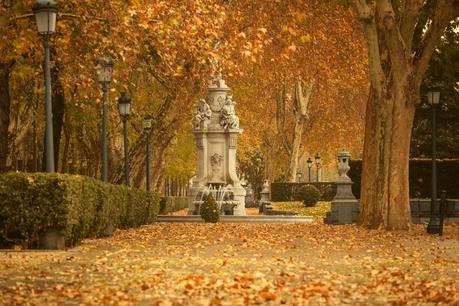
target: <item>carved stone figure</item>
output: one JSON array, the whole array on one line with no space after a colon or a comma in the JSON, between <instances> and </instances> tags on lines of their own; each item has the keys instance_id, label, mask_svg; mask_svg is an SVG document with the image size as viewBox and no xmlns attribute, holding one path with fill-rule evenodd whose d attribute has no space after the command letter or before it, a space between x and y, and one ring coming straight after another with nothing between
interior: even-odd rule
<instances>
[{"instance_id":1,"label":"carved stone figure","mask_svg":"<svg viewBox=\"0 0 459 306\"><path fill-rule=\"evenodd\" d=\"M212 112L209 105L204 99L200 99L196 114L193 121L193 125L195 129L198 129L205 128L208 120L210 120L210 119Z\"/></svg>"},{"instance_id":2,"label":"carved stone figure","mask_svg":"<svg viewBox=\"0 0 459 306\"><path fill-rule=\"evenodd\" d=\"M235 110L235 106L234 108L235 103L232 99L232 96L227 96L224 104L221 110L220 121L220 125L225 129L232 128L230 129L235 129L239 128L239 119L237 115L236 117Z\"/></svg>"},{"instance_id":3,"label":"carved stone figure","mask_svg":"<svg viewBox=\"0 0 459 306\"><path fill-rule=\"evenodd\" d=\"M221 174L222 176L222 168L223 156L217 153L216 153L211 156L211 161L210 159L211 165L211 169L212 173L211 177L211 181L216 182L220 181L222 179Z\"/></svg>"}]
</instances>

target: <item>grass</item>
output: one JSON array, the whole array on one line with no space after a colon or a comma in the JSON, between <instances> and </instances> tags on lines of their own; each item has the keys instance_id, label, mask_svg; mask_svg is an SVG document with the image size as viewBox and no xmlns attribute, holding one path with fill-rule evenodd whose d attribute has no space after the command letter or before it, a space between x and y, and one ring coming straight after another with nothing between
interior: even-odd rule
<instances>
[{"instance_id":1,"label":"grass","mask_svg":"<svg viewBox=\"0 0 459 306\"><path fill-rule=\"evenodd\" d=\"M319 201L315 206L311 207L305 207L301 201L293 201L291 202L272 202L273 208L275 210L293 211L298 213L298 215L313 216L315 219L320 220L326 216L326 212L330 211L331 202ZM246 215L259 215L259 208L246 208ZM178 215L183 216L187 215L188 208L170 214L174 215Z\"/></svg>"},{"instance_id":2,"label":"grass","mask_svg":"<svg viewBox=\"0 0 459 306\"><path fill-rule=\"evenodd\" d=\"M273 202L273 210L287 210L294 211L301 215L313 216L315 218L323 218L330 209L331 202L318 202L315 206L311 207L305 207L302 202L298 201L294 201L290 202Z\"/></svg>"}]
</instances>

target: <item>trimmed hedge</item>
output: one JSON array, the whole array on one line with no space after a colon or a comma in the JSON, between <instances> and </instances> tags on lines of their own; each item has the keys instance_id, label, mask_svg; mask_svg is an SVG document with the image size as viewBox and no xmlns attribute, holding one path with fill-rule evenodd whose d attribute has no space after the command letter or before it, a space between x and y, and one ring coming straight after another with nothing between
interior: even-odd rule
<instances>
[{"instance_id":1,"label":"trimmed hedge","mask_svg":"<svg viewBox=\"0 0 459 306\"><path fill-rule=\"evenodd\" d=\"M64 236L66 246L71 246L76 244L84 238L102 236L108 227L123 228L137 227L154 221L159 211L159 196L154 193L147 193L140 190L120 185L107 184L85 176L61 174L29 173L7 173L0 176L0 248L14 244L21 244L26 248L33 248L40 247L40 238L48 229L56 229Z\"/></svg>"},{"instance_id":2,"label":"trimmed hedge","mask_svg":"<svg viewBox=\"0 0 459 306\"><path fill-rule=\"evenodd\" d=\"M159 213L161 214L165 214L178 211L188 207L188 198L186 197L182 197L164 196L166 197L161 197L160 202L160 208Z\"/></svg>"},{"instance_id":3,"label":"trimmed hedge","mask_svg":"<svg viewBox=\"0 0 459 306\"><path fill-rule=\"evenodd\" d=\"M321 193L320 201L331 201L336 193L336 185L332 182L314 182L310 183L271 183L271 197L272 201L277 201L281 202L288 201L298 201L302 200L298 196L298 190L304 185L310 184L318 188ZM431 159L411 159L409 162L409 174L410 198L431 198ZM441 190L447 190L447 198L452 199L459 199L459 190L458 186L459 176L459 159L450 159L448 160L437 160L437 177L438 195ZM362 160L349 160L350 168L348 175L353 180L352 190L356 198L360 199L360 191L362 164Z\"/></svg>"},{"instance_id":4,"label":"trimmed hedge","mask_svg":"<svg viewBox=\"0 0 459 306\"><path fill-rule=\"evenodd\" d=\"M336 193L336 185L332 182L323 182L301 183L294 183L273 182L271 185L271 200L276 202L295 201L303 201L299 194L299 190L304 186L311 185L317 188L320 192L320 201L331 201Z\"/></svg>"},{"instance_id":5,"label":"trimmed hedge","mask_svg":"<svg viewBox=\"0 0 459 306\"><path fill-rule=\"evenodd\" d=\"M431 198L431 168L432 164L430 159L411 159L409 162L409 176L410 198ZM447 190L447 198L454 199L459 199L459 190L458 186L459 178L459 159L451 159L449 160L437 160L437 181L438 195L440 194L440 190ZM350 160L350 166L351 168L348 174L354 183L352 187L353 192L356 197L360 198L361 173L362 171L362 160Z\"/></svg>"}]
</instances>

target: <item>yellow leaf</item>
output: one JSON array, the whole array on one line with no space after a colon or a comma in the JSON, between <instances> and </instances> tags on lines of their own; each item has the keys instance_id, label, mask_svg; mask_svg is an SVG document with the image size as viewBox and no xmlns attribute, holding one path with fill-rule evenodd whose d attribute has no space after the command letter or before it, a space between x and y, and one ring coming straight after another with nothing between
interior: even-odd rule
<instances>
[{"instance_id":1,"label":"yellow leaf","mask_svg":"<svg viewBox=\"0 0 459 306\"><path fill-rule=\"evenodd\" d=\"M306 43L311 41L311 36L308 34L304 34L306 35L302 35L299 39L301 43Z\"/></svg>"}]
</instances>

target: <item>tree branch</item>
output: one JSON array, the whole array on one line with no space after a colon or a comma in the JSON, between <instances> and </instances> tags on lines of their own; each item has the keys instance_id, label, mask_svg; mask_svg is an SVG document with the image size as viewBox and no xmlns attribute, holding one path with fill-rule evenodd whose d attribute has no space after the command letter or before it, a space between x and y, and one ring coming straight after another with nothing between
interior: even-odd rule
<instances>
[{"instance_id":1,"label":"tree branch","mask_svg":"<svg viewBox=\"0 0 459 306\"><path fill-rule=\"evenodd\" d=\"M408 57L409 55L405 47L403 39L397 25L395 13L391 3L387 0L377 0L377 15L382 23L384 36L387 44L390 56L391 68L392 68L396 78L401 79L405 78L407 74Z\"/></svg>"},{"instance_id":2,"label":"tree branch","mask_svg":"<svg viewBox=\"0 0 459 306\"><path fill-rule=\"evenodd\" d=\"M276 122L277 130L280 135L282 139L282 144L288 155L291 155L292 148L288 141L287 136L285 129L285 89L276 93Z\"/></svg>"},{"instance_id":3,"label":"tree branch","mask_svg":"<svg viewBox=\"0 0 459 306\"><path fill-rule=\"evenodd\" d=\"M376 26L374 14L368 5L365 0L352 0L352 3L360 21L364 31L366 38L367 45L368 49L369 71L370 77L371 82L377 95L382 96L383 89L383 85L385 80L381 62L380 50L379 47L378 34Z\"/></svg>"},{"instance_id":4,"label":"tree branch","mask_svg":"<svg viewBox=\"0 0 459 306\"><path fill-rule=\"evenodd\" d=\"M411 53L414 33L413 32L415 28L418 21L419 12L422 7L424 3L424 0L406 0L404 4L403 11L401 12L400 27L400 33L405 45L407 52Z\"/></svg>"},{"instance_id":5,"label":"tree branch","mask_svg":"<svg viewBox=\"0 0 459 306\"><path fill-rule=\"evenodd\" d=\"M414 83L416 85L420 85L425 72L427 68L434 50L450 21L454 19L455 15L455 9L458 5L456 0L439 0L429 27L425 32L419 48L416 53L413 64L414 69L413 74L415 76Z\"/></svg>"}]
</instances>

